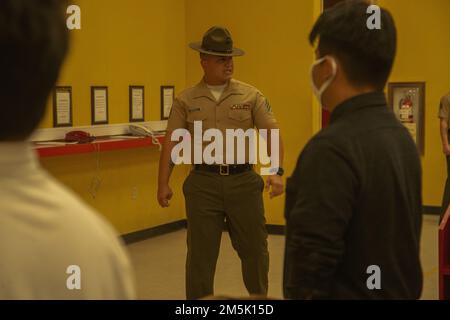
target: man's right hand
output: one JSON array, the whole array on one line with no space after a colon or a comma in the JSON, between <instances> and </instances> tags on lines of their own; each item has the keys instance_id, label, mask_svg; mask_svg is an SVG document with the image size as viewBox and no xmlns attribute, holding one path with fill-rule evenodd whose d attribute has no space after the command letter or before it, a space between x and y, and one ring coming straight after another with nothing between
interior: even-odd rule
<instances>
[{"instance_id":1,"label":"man's right hand","mask_svg":"<svg viewBox=\"0 0 450 320\"><path fill-rule=\"evenodd\" d=\"M169 200L171 200L173 193L169 185L163 185L165 186L161 186L158 188L157 197L159 205L163 208L169 207Z\"/></svg>"},{"instance_id":2,"label":"man's right hand","mask_svg":"<svg viewBox=\"0 0 450 320\"><path fill-rule=\"evenodd\" d=\"M443 152L446 156L450 156L450 145L446 144L448 145L444 145L443 148Z\"/></svg>"}]
</instances>

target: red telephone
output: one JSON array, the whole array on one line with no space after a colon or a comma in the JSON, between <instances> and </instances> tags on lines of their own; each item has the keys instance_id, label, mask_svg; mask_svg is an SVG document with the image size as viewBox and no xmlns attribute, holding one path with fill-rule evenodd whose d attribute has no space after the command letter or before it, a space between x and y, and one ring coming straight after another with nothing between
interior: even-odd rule
<instances>
[{"instance_id":1,"label":"red telephone","mask_svg":"<svg viewBox=\"0 0 450 320\"><path fill-rule=\"evenodd\" d=\"M95 140L95 137L91 136L88 132L80 131L72 131L65 134L65 141L68 142L88 143L93 142L91 141Z\"/></svg>"}]
</instances>

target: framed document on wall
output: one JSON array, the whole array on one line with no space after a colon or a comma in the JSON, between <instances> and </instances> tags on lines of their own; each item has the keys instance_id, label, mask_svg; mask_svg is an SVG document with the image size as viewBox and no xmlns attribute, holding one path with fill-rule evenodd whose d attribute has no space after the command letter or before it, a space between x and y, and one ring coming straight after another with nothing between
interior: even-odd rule
<instances>
[{"instance_id":1,"label":"framed document on wall","mask_svg":"<svg viewBox=\"0 0 450 320\"><path fill-rule=\"evenodd\" d=\"M425 82L396 82L388 84L388 91L389 105L401 123L407 128L414 140L421 154L424 155L424 120L425 98Z\"/></svg>"},{"instance_id":2,"label":"framed document on wall","mask_svg":"<svg viewBox=\"0 0 450 320\"><path fill-rule=\"evenodd\" d=\"M173 86L161 86L161 120L166 120L169 118L171 110L175 95L175 87Z\"/></svg>"},{"instance_id":3,"label":"framed document on wall","mask_svg":"<svg viewBox=\"0 0 450 320\"><path fill-rule=\"evenodd\" d=\"M72 122L72 87L68 86L58 86L54 88L53 97L53 127L69 127L73 125Z\"/></svg>"},{"instance_id":4,"label":"framed document on wall","mask_svg":"<svg viewBox=\"0 0 450 320\"><path fill-rule=\"evenodd\" d=\"M108 124L108 88L105 86L91 86L91 117L93 125L100 124Z\"/></svg>"},{"instance_id":5,"label":"framed document on wall","mask_svg":"<svg viewBox=\"0 0 450 320\"><path fill-rule=\"evenodd\" d=\"M132 122L140 122L144 121L145 102L144 95L144 86L130 86L129 89L129 121Z\"/></svg>"}]
</instances>

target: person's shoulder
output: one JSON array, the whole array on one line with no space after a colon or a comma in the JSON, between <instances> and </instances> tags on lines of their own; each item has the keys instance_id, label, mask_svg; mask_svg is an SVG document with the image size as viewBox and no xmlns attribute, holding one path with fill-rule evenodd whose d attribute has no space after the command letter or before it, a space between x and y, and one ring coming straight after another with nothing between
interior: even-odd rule
<instances>
[{"instance_id":1,"label":"person's shoulder","mask_svg":"<svg viewBox=\"0 0 450 320\"><path fill-rule=\"evenodd\" d=\"M302 158L316 157L317 155L330 150L338 148L340 147L337 145L334 137L326 132L326 127L312 137L306 144L301 152L299 160Z\"/></svg>"},{"instance_id":2,"label":"person's shoulder","mask_svg":"<svg viewBox=\"0 0 450 320\"><path fill-rule=\"evenodd\" d=\"M301 175L310 173L312 168L316 168L322 164L324 159L329 159L331 154L335 159L337 154L338 155L343 153L344 148L337 143L335 138L327 133L325 128L313 136L305 145L297 159L295 169L292 175L293 179L297 181L301 180ZM338 159L345 159L345 153L343 157L338 156Z\"/></svg>"},{"instance_id":3,"label":"person's shoulder","mask_svg":"<svg viewBox=\"0 0 450 320\"><path fill-rule=\"evenodd\" d=\"M329 133L329 132L328 128L324 128L319 132L311 138L307 145L308 148L322 148L327 146L334 145L337 143L336 138L333 134Z\"/></svg>"},{"instance_id":4,"label":"person's shoulder","mask_svg":"<svg viewBox=\"0 0 450 320\"><path fill-rule=\"evenodd\" d=\"M44 170L40 169L29 178L23 180L29 184L12 190L14 202L6 206L7 214L2 217L0 230L12 240L19 251L45 256L53 260L47 271L52 274L42 286L39 281L30 283L38 283L39 287L54 287L61 277L53 271L63 268L67 268L67 260L74 261L75 265L83 266L86 281L90 283L90 289L80 292L80 298L104 299L133 297L133 273L129 259L117 232L107 219L87 204L77 195L59 182ZM49 295L44 294L43 298L57 298L66 297L66 293L56 290ZM14 259L10 256L4 256L5 260ZM101 275L94 271L101 269ZM27 236L22 236L25 229ZM29 268L23 265L19 263L20 267ZM52 252L48 254L49 245ZM101 289L108 288L107 292Z\"/></svg>"},{"instance_id":5,"label":"person's shoulder","mask_svg":"<svg viewBox=\"0 0 450 320\"><path fill-rule=\"evenodd\" d=\"M126 267L128 263L128 259L124 251L123 244L119 237L119 234L112 224L100 213L85 202L70 190L49 176L50 189L58 200L57 200L53 209L55 213L53 216L55 220L59 217L59 221L55 223L55 227L65 236L64 242L69 246L74 246L80 248L89 248L90 254L97 256L99 262L117 263L122 267Z\"/></svg>"},{"instance_id":6,"label":"person's shoulder","mask_svg":"<svg viewBox=\"0 0 450 320\"><path fill-rule=\"evenodd\" d=\"M262 94L256 87L252 85L242 81L234 79L232 79L231 82L232 85L236 88L240 90L245 92L256 93Z\"/></svg>"},{"instance_id":7,"label":"person's shoulder","mask_svg":"<svg viewBox=\"0 0 450 320\"><path fill-rule=\"evenodd\" d=\"M351 157L351 150L353 149L354 145L360 143L355 135L351 135L335 126L329 126L324 128L314 135L306 144L302 152L303 157L308 158L315 158L332 154L339 157L339 158L349 160Z\"/></svg>"}]
</instances>

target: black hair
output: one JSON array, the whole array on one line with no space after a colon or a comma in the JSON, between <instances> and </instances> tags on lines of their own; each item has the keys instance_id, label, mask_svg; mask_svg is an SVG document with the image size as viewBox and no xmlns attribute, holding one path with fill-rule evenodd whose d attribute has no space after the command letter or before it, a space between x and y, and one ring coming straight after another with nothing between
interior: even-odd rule
<instances>
[{"instance_id":1,"label":"black hair","mask_svg":"<svg viewBox=\"0 0 450 320\"><path fill-rule=\"evenodd\" d=\"M44 115L47 99L58 78L60 68L68 49L68 32L65 22L64 6L66 2L62 0L0 0L0 141L26 139L38 125Z\"/></svg>"},{"instance_id":2,"label":"black hair","mask_svg":"<svg viewBox=\"0 0 450 320\"><path fill-rule=\"evenodd\" d=\"M330 54L335 56L340 62L350 83L356 86L369 85L378 90L383 90L393 66L396 52L396 29L394 21L391 15L387 10L380 8L381 29L369 29L366 22L370 16L367 12L370 2L358 0L350 0L341 2L323 12L314 25L309 37L310 44L314 45L315 40L319 38L318 53L322 56Z\"/></svg>"}]
</instances>

